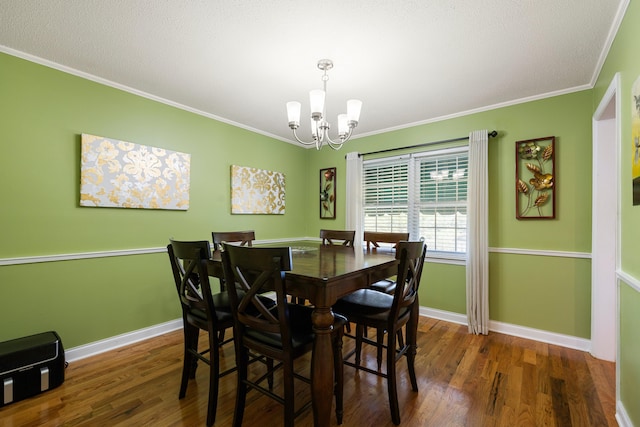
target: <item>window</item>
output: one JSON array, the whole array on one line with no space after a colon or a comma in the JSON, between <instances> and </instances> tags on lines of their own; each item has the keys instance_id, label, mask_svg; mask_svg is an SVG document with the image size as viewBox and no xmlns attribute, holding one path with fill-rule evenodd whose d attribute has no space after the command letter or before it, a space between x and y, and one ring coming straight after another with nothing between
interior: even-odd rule
<instances>
[{"instance_id":1,"label":"window","mask_svg":"<svg viewBox=\"0 0 640 427\"><path fill-rule=\"evenodd\" d=\"M431 256L459 258L466 256L467 214L467 187L468 151L467 147L457 148L420 153L404 156L366 161L363 165L363 197L364 229L370 231L409 232L412 239L424 238Z\"/></svg>"}]
</instances>

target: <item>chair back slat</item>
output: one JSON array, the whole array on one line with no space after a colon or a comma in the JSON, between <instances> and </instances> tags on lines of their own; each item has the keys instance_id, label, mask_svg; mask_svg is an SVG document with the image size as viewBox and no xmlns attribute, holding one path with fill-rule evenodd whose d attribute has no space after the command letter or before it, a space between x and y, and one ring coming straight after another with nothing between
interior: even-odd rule
<instances>
[{"instance_id":1,"label":"chair back slat","mask_svg":"<svg viewBox=\"0 0 640 427\"><path fill-rule=\"evenodd\" d=\"M274 287L267 282L271 279L271 272L265 271L258 274L253 281L245 275L248 272L252 273L253 271L233 266L237 282L236 291L241 290L244 295L238 299L237 310L238 319L249 327L254 329L266 331L273 333L278 333L280 329L280 323L276 313L264 305L259 296L264 290ZM235 308L236 305L232 303Z\"/></svg>"},{"instance_id":2,"label":"chair back slat","mask_svg":"<svg viewBox=\"0 0 640 427\"><path fill-rule=\"evenodd\" d=\"M366 243L367 250L374 249L380 247L380 243L392 244L395 249L400 241L407 241L409 238L409 232L380 232L364 231L364 240Z\"/></svg>"},{"instance_id":3,"label":"chair back slat","mask_svg":"<svg viewBox=\"0 0 640 427\"><path fill-rule=\"evenodd\" d=\"M215 251L220 250L220 246L222 242L236 243L240 243L240 246L252 246L252 243L255 239L255 230L249 230L245 231L236 231L216 232L212 232L212 239Z\"/></svg>"},{"instance_id":4,"label":"chair back slat","mask_svg":"<svg viewBox=\"0 0 640 427\"><path fill-rule=\"evenodd\" d=\"M339 245L353 247L355 238L355 230L334 230L320 229L320 236L323 245Z\"/></svg>"}]
</instances>

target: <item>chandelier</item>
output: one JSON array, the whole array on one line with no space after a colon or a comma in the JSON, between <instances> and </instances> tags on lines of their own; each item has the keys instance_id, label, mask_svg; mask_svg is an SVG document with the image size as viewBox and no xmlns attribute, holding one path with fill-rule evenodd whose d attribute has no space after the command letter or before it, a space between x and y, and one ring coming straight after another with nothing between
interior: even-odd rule
<instances>
[{"instance_id":1,"label":"chandelier","mask_svg":"<svg viewBox=\"0 0 640 427\"><path fill-rule=\"evenodd\" d=\"M299 143L309 146L314 144L319 151L325 143L333 149L336 150L340 149L344 143L350 139L353 130L358 124L362 103L360 100L352 99L347 101L347 114L338 114L338 140L332 140L329 135L330 124L326 120L325 100L326 94L326 89L328 78L327 71L333 68L333 62L328 59L320 59L317 64L318 68L324 72L322 76L323 86L323 90L311 90L309 95L310 97L311 119L312 141L308 142L301 140L296 133L300 123L301 104L296 101L286 102L289 126L292 130L295 138Z\"/></svg>"}]
</instances>

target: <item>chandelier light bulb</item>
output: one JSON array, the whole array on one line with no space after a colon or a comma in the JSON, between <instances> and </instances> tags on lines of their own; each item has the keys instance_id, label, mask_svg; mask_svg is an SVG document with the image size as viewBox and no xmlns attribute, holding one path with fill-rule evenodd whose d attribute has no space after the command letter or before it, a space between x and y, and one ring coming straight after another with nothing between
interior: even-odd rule
<instances>
[{"instance_id":1,"label":"chandelier light bulb","mask_svg":"<svg viewBox=\"0 0 640 427\"><path fill-rule=\"evenodd\" d=\"M301 111L301 103L296 101L291 101L286 103L287 109L287 113L288 117L289 125L295 124L296 127L299 126Z\"/></svg>"},{"instance_id":2,"label":"chandelier light bulb","mask_svg":"<svg viewBox=\"0 0 640 427\"><path fill-rule=\"evenodd\" d=\"M355 99L351 99L347 101L347 113L348 121L353 122L357 125L360 116L362 105L362 101Z\"/></svg>"},{"instance_id":3,"label":"chandelier light bulb","mask_svg":"<svg viewBox=\"0 0 640 427\"><path fill-rule=\"evenodd\" d=\"M309 93L311 116L314 120L318 120L322 119L323 115L325 100L325 91L321 90L311 90Z\"/></svg>"},{"instance_id":4,"label":"chandelier light bulb","mask_svg":"<svg viewBox=\"0 0 640 427\"><path fill-rule=\"evenodd\" d=\"M338 117L338 133L340 137L342 137L348 133L348 125L347 114L339 114Z\"/></svg>"}]
</instances>

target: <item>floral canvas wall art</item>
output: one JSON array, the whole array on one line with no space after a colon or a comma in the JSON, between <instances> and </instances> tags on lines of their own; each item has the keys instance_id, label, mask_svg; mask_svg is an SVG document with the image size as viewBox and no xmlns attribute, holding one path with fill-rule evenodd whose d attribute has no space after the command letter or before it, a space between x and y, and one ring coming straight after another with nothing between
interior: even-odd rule
<instances>
[{"instance_id":1,"label":"floral canvas wall art","mask_svg":"<svg viewBox=\"0 0 640 427\"><path fill-rule=\"evenodd\" d=\"M279 172L265 170L254 168L231 165L231 208L233 214L285 214L285 175Z\"/></svg>"},{"instance_id":2,"label":"floral canvas wall art","mask_svg":"<svg viewBox=\"0 0 640 427\"><path fill-rule=\"evenodd\" d=\"M184 153L88 134L81 134L81 175L80 206L182 210L187 210L189 206L190 174L190 155Z\"/></svg>"}]
</instances>

